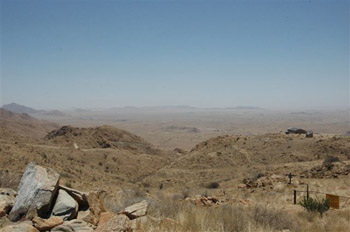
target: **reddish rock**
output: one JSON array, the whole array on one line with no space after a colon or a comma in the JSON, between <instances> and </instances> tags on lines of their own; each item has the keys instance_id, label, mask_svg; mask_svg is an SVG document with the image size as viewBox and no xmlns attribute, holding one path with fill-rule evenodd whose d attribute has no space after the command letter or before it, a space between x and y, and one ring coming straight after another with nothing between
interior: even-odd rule
<instances>
[{"instance_id":1,"label":"reddish rock","mask_svg":"<svg viewBox=\"0 0 350 232\"><path fill-rule=\"evenodd\" d=\"M63 220L61 217L53 216L48 219L44 219L39 217L34 217L32 221L34 227L41 231L48 231L57 226L63 224Z\"/></svg>"}]
</instances>

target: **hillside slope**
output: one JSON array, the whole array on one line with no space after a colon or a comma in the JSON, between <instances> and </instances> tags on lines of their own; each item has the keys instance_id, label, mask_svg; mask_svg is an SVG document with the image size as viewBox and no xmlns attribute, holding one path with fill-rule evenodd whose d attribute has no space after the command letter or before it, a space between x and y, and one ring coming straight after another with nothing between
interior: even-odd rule
<instances>
[{"instance_id":1,"label":"hillside slope","mask_svg":"<svg viewBox=\"0 0 350 232\"><path fill-rule=\"evenodd\" d=\"M350 138L345 136L316 135L314 138L306 138L302 135L266 134L267 135L249 136L221 136L207 140L199 144L186 155L181 157L175 162L152 175L148 177L146 181L153 183L166 183L166 186L171 187L186 186L191 188L202 186L213 181L222 182L229 182L232 180L241 180L244 178L249 178L260 173L268 173L272 172L284 175L288 172L300 173L305 170L310 163L324 159L330 155L337 157L341 160L350 160Z\"/></svg>"},{"instance_id":2,"label":"hillside slope","mask_svg":"<svg viewBox=\"0 0 350 232\"><path fill-rule=\"evenodd\" d=\"M8 111L4 109L0 108L0 132L1 130L0 137L7 137L9 133L14 134L12 135L17 135L36 138L42 138L50 131L58 128L59 126L58 124L42 120L37 119L25 113L21 114Z\"/></svg>"},{"instance_id":3,"label":"hillside slope","mask_svg":"<svg viewBox=\"0 0 350 232\"><path fill-rule=\"evenodd\" d=\"M45 136L45 139L49 145L50 144L59 146L70 147L74 146L82 149L103 148L121 149L128 150L132 150L143 153L157 155L155 154L160 154L160 151L152 147L152 145L140 137L124 130L109 126L103 126L91 128L79 128L68 126L64 126L60 128L52 131Z\"/></svg>"},{"instance_id":4,"label":"hillside slope","mask_svg":"<svg viewBox=\"0 0 350 232\"><path fill-rule=\"evenodd\" d=\"M0 183L16 183L16 181L7 181L8 173L17 173L18 170L23 170L27 163L33 161L38 164L47 166L55 169L62 173L62 182L74 186L87 190L97 188L103 188L112 192L117 191L124 186L133 186L141 181L141 180L174 161L177 156L174 152L157 149L140 137L123 130L117 128L106 126L91 128L77 128L69 126L64 126L47 134L43 140L14 140L10 137L4 137L2 143L0 143L0 170L5 170L4 173L0 172Z\"/></svg>"}]
</instances>

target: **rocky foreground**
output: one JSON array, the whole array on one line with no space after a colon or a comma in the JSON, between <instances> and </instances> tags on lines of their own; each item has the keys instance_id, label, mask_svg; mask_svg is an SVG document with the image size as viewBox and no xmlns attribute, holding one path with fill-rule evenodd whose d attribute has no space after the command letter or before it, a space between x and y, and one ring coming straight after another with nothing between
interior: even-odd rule
<instances>
[{"instance_id":1,"label":"rocky foreground","mask_svg":"<svg viewBox=\"0 0 350 232\"><path fill-rule=\"evenodd\" d=\"M102 190L87 192L83 192L60 185L60 176L55 170L30 163L27 167L21 179L17 192L11 189L0 189L0 218L7 217L10 221L0 232L20 231L25 232L48 231L82 232L95 231L131 231L136 227L137 221L147 214L147 201L142 201L128 207L116 214L107 210L104 203L105 202L106 192Z\"/></svg>"}]
</instances>

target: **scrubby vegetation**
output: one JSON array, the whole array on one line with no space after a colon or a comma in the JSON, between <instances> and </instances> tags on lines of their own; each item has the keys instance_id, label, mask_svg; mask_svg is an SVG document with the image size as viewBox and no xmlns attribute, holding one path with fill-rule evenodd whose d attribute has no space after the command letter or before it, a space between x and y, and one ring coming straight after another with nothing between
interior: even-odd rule
<instances>
[{"instance_id":1,"label":"scrubby vegetation","mask_svg":"<svg viewBox=\"0 0 350 232\"><path fill-rule=\"evenodd\" d=\"M327 170L331 170L333 168L333 164L334 162L338 162L340 161L338 157L332 156L327 156L324 160L322 164L323 166L327 168Z\"/></svg>"},{"instance_id":2,"label":"scrubby vegetation","mask_svg":"<svg viewBox=\"0 0 350 232\"><path fill-rule=\"evenodd\" d=\"M319 200L311 198L312 197L306 198L308 197L304 197L300 203L300 205L304 207L308 212L318 212L322 218L324 212L328 211L330 207L329 204L329 200L327 199L323 199L319 201Z\"/></svg>"},{"instance_id":3,"label":"scrubby vegetation","mask_svg":"<svg viewBox=\"0 0 350 232\"><path fill-rule=\"evenodd\" d=\"M212 182L208 184L207 183L206 188L211 189L215 189L219 187L221 185L217 182Z\"/></svg>"}]
</instances>

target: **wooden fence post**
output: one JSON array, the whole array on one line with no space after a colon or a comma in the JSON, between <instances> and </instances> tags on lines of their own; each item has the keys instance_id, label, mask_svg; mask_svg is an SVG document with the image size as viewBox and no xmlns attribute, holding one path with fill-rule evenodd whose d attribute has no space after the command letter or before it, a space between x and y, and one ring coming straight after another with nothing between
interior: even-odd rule
<instances>
[{"instance_id":1,"label":"wooden fence post","mask_svg":"<svg viewBox=\"0 0 350 232\"><path fill-rule=\"evenodd\" d=\"M307 201L309 198L309 185L307 183Z\"/></svg>"},{"instance_id":2,"label":"wooden fence post","mask_svg":"<svg viewBox=\"0 0 350 232\"><path fill-rule=\"evenodd\" d=\"M294 190L294 204L296 204L296 190Z\"/></svg>"}]
</instances>

